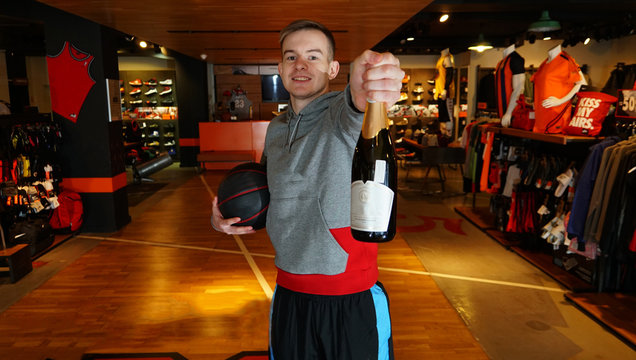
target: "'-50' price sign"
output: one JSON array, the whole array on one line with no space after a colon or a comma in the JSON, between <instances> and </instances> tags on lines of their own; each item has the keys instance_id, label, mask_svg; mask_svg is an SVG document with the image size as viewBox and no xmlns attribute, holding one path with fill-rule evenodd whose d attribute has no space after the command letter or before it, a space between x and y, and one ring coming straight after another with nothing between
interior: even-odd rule
<instances>
[{"instance_id":1,"label":"'-50' price sign","mask_svg":"<svg viewBox=\"0 0 636 360\"><path fill-rule=\"evenodd\" d=\"M636 90L619 90L618 96L618 100L616 110L616 117L636 118Z\"/></svg>"}]
</instances>

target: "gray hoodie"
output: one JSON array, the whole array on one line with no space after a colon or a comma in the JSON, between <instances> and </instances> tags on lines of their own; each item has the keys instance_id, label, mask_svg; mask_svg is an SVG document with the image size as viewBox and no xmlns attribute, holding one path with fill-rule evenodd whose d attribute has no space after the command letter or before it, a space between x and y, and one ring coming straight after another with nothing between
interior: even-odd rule
<instances>
[{"instance_id":1,"label":"gray hoodie","mask_svg":"<svg viewBox=\"0 0 636 360\"><path fill-rule=\"evenodd\" d=\"M352 103L349 87L343 92L332 92L321 96L313 101L297 114L291 109L272 120L267 131L263 159L267 164L267 175L270 194L270 204L267 217L267 231L276 251L275 264L279 269L278 284L296 291L318 293L343 293L366 290L377 281L377 246L354 241L350 234L350 194L352 157L361 128L363 116ZM340 290L314 290L302 284L281 283L281 272L285 275L342 275L345 282L352 283L351 276L360 278L361 284L347 284ZM340 286L337 284L329 284L331 288ZM356 275L351 271L364 273ZM338 277L329 277L332 281Z\"/></svg>"}]
</instances>

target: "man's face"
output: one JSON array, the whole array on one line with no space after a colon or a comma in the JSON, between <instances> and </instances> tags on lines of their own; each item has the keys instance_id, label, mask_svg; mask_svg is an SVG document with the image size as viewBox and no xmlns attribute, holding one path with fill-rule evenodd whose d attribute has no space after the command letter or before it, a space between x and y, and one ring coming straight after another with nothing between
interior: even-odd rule
<instances>
[{"instance_id":1,"label":"man's face","mask_svg":"<svg viewBox=\"0 0 636 360\"><path fill-rule=\"evenodd\" d=\"M328 91L329 80L335 78L339 69L338 61L330 61L329 43L325 35L318 30L308 29L298 31L288 35L282 45L283 60L278 67L284 86L291 96L293 101L300 101L302 107L314 99Z\"/></svg>"}]
</instances>

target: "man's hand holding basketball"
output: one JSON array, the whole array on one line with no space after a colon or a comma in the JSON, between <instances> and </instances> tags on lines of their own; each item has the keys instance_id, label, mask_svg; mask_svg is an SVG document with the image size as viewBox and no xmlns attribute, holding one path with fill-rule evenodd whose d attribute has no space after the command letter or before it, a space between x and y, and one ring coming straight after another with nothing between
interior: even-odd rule
<instances>
[{"instance_id":1,"label":"man's hand holding basketball","mask_svg":"<svg viewBox=\"0 0 636 360\"><path fill-rule=\"evenodd\" d=\"M212 227L217 231L232 235L250 234L255 232L252 226L233 226L231 225L237 223L242 220L238 217L235 217L226 219L222 216L221 212L218 206L218 198L215 196L213 200L212 209L212 215L211 219Z\"/></svg>"}]
</instances>

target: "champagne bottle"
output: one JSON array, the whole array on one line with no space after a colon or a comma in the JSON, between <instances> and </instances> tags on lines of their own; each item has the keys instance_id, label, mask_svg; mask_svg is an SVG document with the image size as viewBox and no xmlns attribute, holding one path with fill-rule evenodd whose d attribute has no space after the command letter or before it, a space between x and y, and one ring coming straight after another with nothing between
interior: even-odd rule
<instances>
[{"instance_id":1,"label":"champagne bottle","mask_svg":"<svg viewBox=\"0 0 636 360\"><path fill-rule=\"evenodd\" d=\"M389 122L384 103L368 100L365 111L362 129L354 153L352 165L351 206L351 230L353 237L357 240L367 242L384 242L392 240L396 233L397 185L397 166L394 145L389 132Z\"/></svg>"}]
</instances>

